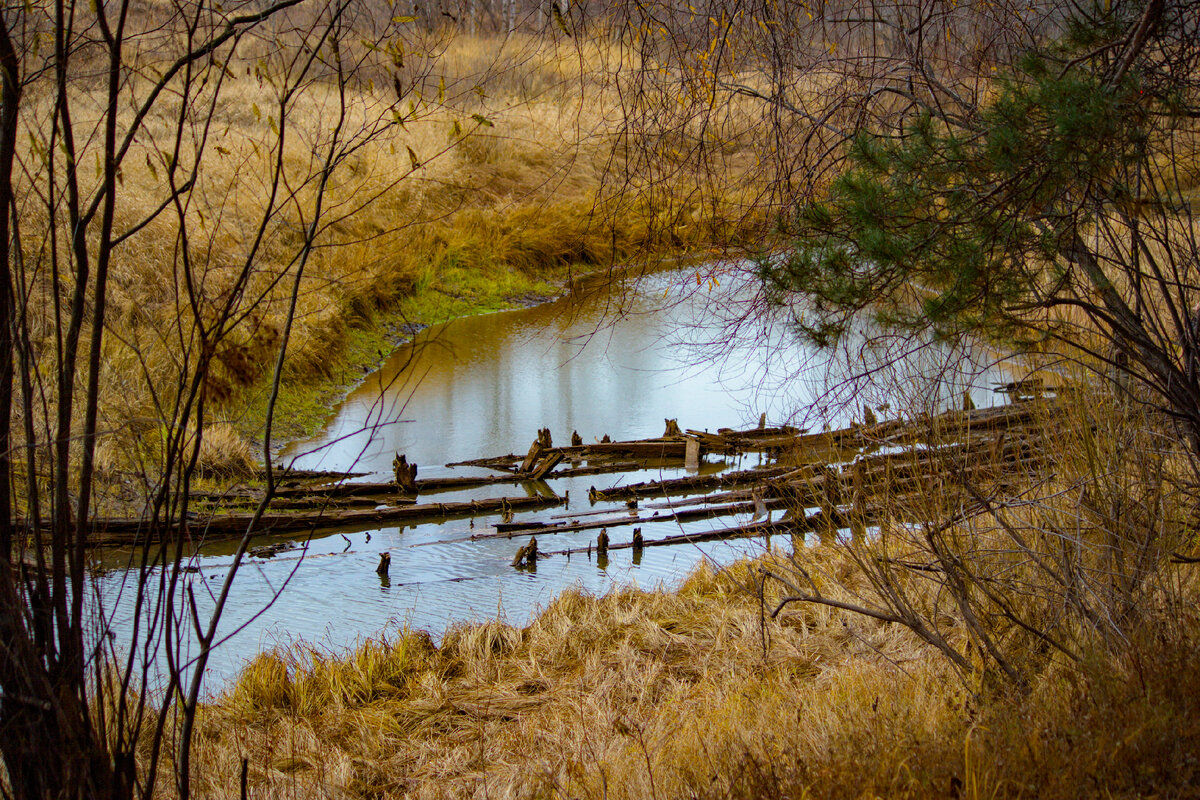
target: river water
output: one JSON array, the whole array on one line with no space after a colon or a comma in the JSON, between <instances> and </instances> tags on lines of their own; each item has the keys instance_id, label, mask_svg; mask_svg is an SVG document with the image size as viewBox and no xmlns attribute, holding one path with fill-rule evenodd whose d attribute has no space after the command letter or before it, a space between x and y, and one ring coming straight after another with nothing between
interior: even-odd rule
<instances>
[{"instance_id":1,"label":"river water","mask_svg":"<svg viewBox=\"0 0 1200 800\"><path fill-rule=\"evenodd\" d=\"M880 420L900 409L956 404L966 389L979 407L1002 402L989 385L1008 376L984 355L958 352L946 346L916 347L903 339L852 337L837 351L817 353L796 341L780 315L750 314L756 293L734 273L715 276L676 271L645 277L637 284L583 291L538 307L460 319L422 332L344 399L319 435L284 450L283 461L302 468L388 474L396 452L419 464L419 477L481 474L479 469L442 467L448 462L526 451L540 428L550 428L556 444L567 444L574 430L587 442L609 435L615 440L661 436L667 417L686 429L753 426L765 412L769 423L817 429L861 418L864 401L876 408ZM748 540L647 548L636 564L630 550L615 551L604 566L586 557L544 559L532 573L509 566L523 538L470 541L472 533L487 532L495 517L319 534L272 558L250 558L240 571L219 631L226 640L211 661L208 686L219 689L257 651L298 640L335 650L403 626L428 630L437 638L451 625L497 617L520 626L568 586L602 593L615 585L671 586L706 558L720 565L763 549L765 542ZM653 469L635 473L551 480L554 493L570 492L571 505L518 516L525 520L589 511L587 488L685 475L684 470ZM234 545L226 543L203 548L188 579L203 615L228 570ZM115 610L117 635L132 628L127 572L112 569L99 578L106 606ZM425 503L547 491L545 487L500 486L423 497ZM685 524L645 525L645 538L720 528L748 519L724 518ZM597 532L538 536L542 550L586 545ZM701 466L702 473L758 465L759 456L726 461L709 457ZM385 549L392 554L390 580L381 580L374 569ZM628 540L627 528L612 532L613 542Z\"/></svg>"}]
</instances>

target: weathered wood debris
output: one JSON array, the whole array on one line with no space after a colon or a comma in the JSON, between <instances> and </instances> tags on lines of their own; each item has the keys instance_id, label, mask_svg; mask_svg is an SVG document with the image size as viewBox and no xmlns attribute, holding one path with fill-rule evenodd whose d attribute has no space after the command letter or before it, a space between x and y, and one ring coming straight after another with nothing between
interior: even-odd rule
<instances>
[{"instance_id":1,"label":"weathered wood debris","mask_svg":"<svg viewBox=\"0 0 1200 800\"><path fill-rule=\"evenodd\" d=\"M505 538L520 533L554 534L600 529L594 546L553 551L523 548L512 563L528 566L553 555L632 548L789 532L868 524L884 505L901 507L953 479L992 485L1019 480L1046 467L1039 424L1056 402L1036 396L1030 401L977 410L964 401L963 408L932 416L879 421L864 412L864 421L838 430L811 432L787 426L768 427L765 417L752 429L682 430L676 420L668 419L662 437L614 442L607 436L587 444L573 431L570 446L554 447L550 431L542 428L526 452L457 462L447 467L485 468L489 474L418 478L418 466L397 452L390 482L347 481L325 473L287 473L258 522L254 512L265 496L261 487L248 486L191 495L193 518L171 536L210 540L253 534L302 534L331 529L368 529L384 525L492 515L502 518L491 531L476 533L468 539ZM591 488L590 504L626 503L626 507L567 513L534 520L515 520L513 515L568 503L551 485L557 479L699 465L709 455L725 457L765 453L771 462L759 468ZM148 527L142 519L97 519L93 522L95 544L148 544ZM714 531L643 539L644 526L740 516L752 521ZM474 489L501 484L523 485L528 496L492 497L445 503L421 502L421 494ZM628 542L611 542L609 532L629 528L637 531ZM1029 385L1013 388L1014 396L1032 394Z\"/></svg>"},{"instance_id":2,"label":"weathered wood debris","mask_svg":"<svg viewBox=\"0 0 1200 800\"><path fill-rule=\"evenodd\" d=\"M400 522L472 517L498 513L508 515L515 512L559 506L566 501L565 497L535 495L480 499L463 502L420 504L410 504L366 510L345 510L332 507L321 511L273 513L265 513L251 529L254 514L250 512L198 515L182 533L190 538L213 540L221 538L239 537L249 532L265 535L291 533L302 533L334 528L362 530ZM159 543L149 539L145 523L139 519L101 519L94 520L92 543L99 545L148 544Z\"/></svg>"}]
</instances>

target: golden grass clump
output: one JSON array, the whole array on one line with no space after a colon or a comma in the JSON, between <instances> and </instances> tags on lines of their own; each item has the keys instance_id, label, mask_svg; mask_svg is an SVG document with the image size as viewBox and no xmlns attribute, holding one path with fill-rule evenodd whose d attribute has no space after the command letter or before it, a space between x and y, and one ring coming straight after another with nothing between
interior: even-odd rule
<instances>
[{"instance_id":1,"label":"golden grass clump","mask_svg":"<svg viewBox=\"0 0 1200 800\"><path fill-rule=\"evenodd\" d=\"M249 444L230 423L217 423L206 427L201 438L196 471L203 477L234 479L250 477L256 470L256 460Z\"/></svg>"},{"instance_id":2,"label":"golden grass clump","mask_svg":"<svg viewBox=\"0 0 1200 800\"><path fill-rule=\"evenodd\" d=\"M369 642L338 659L298 650L259 656L227 693L201 711L198 782L205 796L236 796L241 757L249 759L255 797L286 796L300 789L356 797L781 797L950 796L1028 797L1074 797L1082 787L1108 787L1114 796L1136 796L1183 786L1196 776L1195 747L1200 744L1200 680L1184 665L1199 654L1194 639L1147 645L1137 658L1092 663L1080 671L1049 669L1026 696L969 690L942 660L901 629L814 605L789 609L775 621L764 620L758 600L728 577L703 567L677 592L618 591L601 598L567 591L523 631L494 622L455 628L438 649L418 633ZM832 567L838 554L821 546L807 555Z\"/></svg>"}]
</instances>

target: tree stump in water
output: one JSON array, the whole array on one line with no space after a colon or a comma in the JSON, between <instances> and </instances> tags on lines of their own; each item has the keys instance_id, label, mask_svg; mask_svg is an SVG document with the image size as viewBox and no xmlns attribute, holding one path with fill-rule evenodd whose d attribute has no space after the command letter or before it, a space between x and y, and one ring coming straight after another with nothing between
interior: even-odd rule
<instances>
[{"instance_id":1,"label":"tree stump in water","mask_svg":"<svg viewBox=\"0 0 1200 800\"><path fill-rule=\"evenodd\" d=\"M387 551L380 554L380 562L376 571L381 577L387 577L389 572L391 556Z\"/></svg>"},{"instance_id":2,"label":"tree stump in water","mask_svg":"<svg viewBox=\"0 0 1200 800\"><path fill-rule=\"evenodd\" d=\"M520 548L517 552L512 562L512 567L527 566L536 566L536 562L538 558L538 547L536 537L531 537L528 543Z\"/></svg>"},{"instance_id":3,"label":"tree stump in water","mask_svg":"<svg viewBox=\"0 0 1200 800\"><path fill-rule=\"evenodd\" d=\"M578 434L577 430L572 432L571 441L571 447L578 447L582 446L583 442L582 437Z\"/></svg>"},{"instance_id":4,"label":"tree stump in water","mask_svg":"<svg viewBox=\"0 0 1200 800\"><path fill-rule=\"evenodd\" d=\"M415 463L409 464L405 455L397 453L393 463L393 467L395 478L395 483L400 491L409 494L416 494L416 486L417 466Z\"/></svg>"},{"instance_id":5,"label":"tree stump in water","mask_svg":"<svg viewBox=\"0 0 1200 800\"><path fill-rule=\"evenodd\" d=\"M551 433L548 427L543 429L539 429L538 434L538 443L545 449L549 449L553 447Z\"/></svg>"},{"instance_id":6,"label":"tree stump in water","mask_svg":"<svg viewBox=\"0 0 1200 800\"><path fill-rule=\"evenodd\" d=\"M632 542L633 553L636 555L640 554L644 548L644 541L641 527L637 528L634 528Z\"/></svg>"},{"instance_id":7,"label":"tree stump in water","mask_svg":"<svg viewBox=\"0 0 1200 800\"><path fill-rule=\"evenodd\" d=\"M606 557L609 544L609 538L606 528L602 528L598 536L596 546L596 550L599 557Z\"/></svg>"},{"instance_id":8,"label":"tree stump in water","mask_svg":"<svg viewBox=\"0 0 1200 800\"><path fill-rule=\"evenodd\" d=\"M676 419L666 419L665 421L666 427L662 438L682 437L683 433L679 427Z\"/></svg>"}]
</instances>

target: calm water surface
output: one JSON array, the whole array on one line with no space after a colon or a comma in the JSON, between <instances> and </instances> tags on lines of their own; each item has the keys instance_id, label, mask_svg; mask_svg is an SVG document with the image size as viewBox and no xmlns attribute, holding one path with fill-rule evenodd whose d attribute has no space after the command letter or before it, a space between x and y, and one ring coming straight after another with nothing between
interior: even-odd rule
<instances>
[{"instance_id":1,"label":"calm water surface","mask_svg":"<svg viewBox=\"0 0 1200 800\"><path fill-rule=\"evenodd\" d=\"M957 403L966 388L980 407L1000 402L989 386L1006 375L984 358L940 348L915 348L901 341L855 339L836 352L816 354L793 340L783 319L759 316L753 323L737 322L754 294L733 276L697 287L692 275L665 273L645 279L637 289L586 293L534 308L462 319L422 332L346 398L317 437L287 448L282 458L296 467L387 474L396 452L419 464L420 477L481 474L478 469L442 467L448 462L526 451L540 428L549 427L557 444L567 444L573 430L590 442L607 434L615 440L662 435L665 418L678 419L681 428L711 429L754 425L765 411L770 424L788 423L818 429L826 421L836 426L861 415L861 403L882 407L881 420L894 408ZM647 548L637 564L628 550L616 551L604 567L586 557L544 559L533 574L509 566L523 538L469 541L470 534L487 531L496 518L465 520L323 534L271 559L250 558L241 570L220 630L228 639L211 661L209 687L218 689L249 658L266 647L301 640L335 650L406 625L441 635L450 625L496 617L520 626L566 587L602 592L616 585L674 585L703 559L724 563L765 547L763 540ZM569 507L519 515L518 520L589 511L587 487L682 476L684 470L647 470L640 473L551 480L552 491L572 497ZM195 560L200 572L189 575L201 612L211 607L235 546L224 544L205 548ZM124 572L113 570L100 577L107 607L115 609L119 631L129 632L134 614ZM644 524L646 539L687 531L717 529L743 520L725 518L686 524ZM539 488L503 485L467 492L430 495L427 503L530 493ZM542 550L587 545L597 531L538 536ZM757 456L730 463L709 457L701 472L759 464ZM381 581L374 570L384 549L392 554L390 581ZM629 527L612 530L613 542L628 541Z\"/></svg>"}]
</instances>

